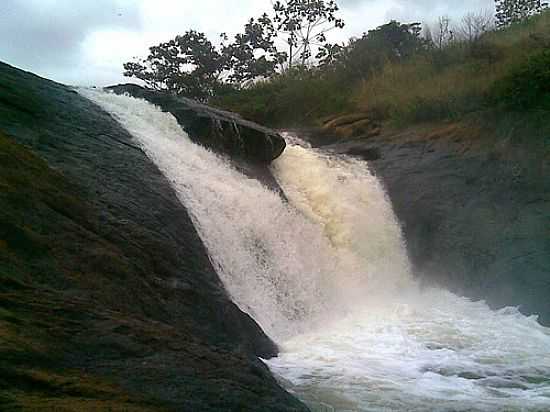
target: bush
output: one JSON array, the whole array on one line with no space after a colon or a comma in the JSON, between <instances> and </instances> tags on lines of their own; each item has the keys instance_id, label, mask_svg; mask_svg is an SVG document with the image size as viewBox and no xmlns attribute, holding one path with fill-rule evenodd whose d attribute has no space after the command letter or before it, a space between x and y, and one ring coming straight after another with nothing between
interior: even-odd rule
<instances>
[{"instance_id":1,"label":"bush","mask_svg":"<svg viewBox=\"0 0 550 412\"><path fill-rule=\"evenodd\" d=\"M527 61L512 72L495 85L495 97L508 107L513 109L522 110L530 110L537 109L550 110L550 50L546 50L528 58Z\"/></svg>"},{"instance_id":2,"label":"bush","mask_svg":"<svg viewBox=\"0 0 550 412\"><path fill-rule=\"evenodd\" d=\"M332 114L351 110L353 106L350 101L351 93L349 87L345 87L337 78L317 70L310 70L303 68L297 68L268 80L262 81L242 90L227 93L217 97L210 102L213 104L240 113L243 117L272 127L283 126L304 126L314 124L318 118Z\"/></svg>"},{"instance_id":3,"label":"bush","mask_svg":"<svg viewBox=\"0 0 550 412\"><path fill-rule=\"evenodd\" d=\"M408 61L386 64L379 73L372 75L364 82L356 98L358 105L367 112L383 113L386 120L401 124L459 118L469 113L485 110L489 107L505 104L509 108L520 110L549 108L550 68L550 11L503 30L487 33L474 42L454 42L442 49L436 49L418 54Z\"/></svg>"},{"instance_id":4,"label":"bush","mask_svg":"<svg viewBox=\"0 0 550 412\"><path fill-rule=\"evenodd\" d=\"M550 10L504 29L486 33L472 42L453 41L441 49L428 47L417 50L405 59L387 59L372 67L371 56L364 53L363 58L345 59L337 65L314 69L296 68L243 90L230 92L216 98L213 103L230 110L241 113L244 117L269 125L287 127L314 124L324 117L351 111L365 111L372 119L404 124L452 119L504 104L517 110L550 109Z\"/></svg>"}]
</instances>

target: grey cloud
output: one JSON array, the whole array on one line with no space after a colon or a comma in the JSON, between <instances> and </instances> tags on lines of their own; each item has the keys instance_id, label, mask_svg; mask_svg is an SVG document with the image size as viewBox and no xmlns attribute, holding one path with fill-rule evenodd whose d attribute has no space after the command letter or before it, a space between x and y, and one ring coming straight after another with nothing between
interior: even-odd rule
<instances>
[{"instance_id":1,"label":"grey cloud","mask_svg":"<svg viewBox=\"0 0 550 412\"><path fill-rule=\"evenodd\" d=\"M372 4L373 0L337 0L337 3L340 7L345 8L352 8L356 6L371 2Z\"/></svg>"},{"instance_id":2,"label":"grey cloud","mask_svg":"<svg viewBox=\"0 0 550 412\"><path fill-rule=\"evenodd\" d=\"M472 11L478 11L483 9L494 10L494 0L463 0L458 3L442 0L417 0L413 1L407 0L398 0L387 6L388 10L386 14L387 20L394 19L405 21L410 21L414 20L423 21L429 20L442 15L448 15L458 17ZM339 0L338 4L344 9L351 11L360 7L364 8L370 5L375 6L379 6L389 2L382 0Z\"/></svg>"},{"instance_id":3,"label":"grey cloud","mask_svg":"<svg viewBox=\"0 0 550 412\"><path fill-rule=\"evenodd\" d=\"M121 81L122 62L113 57L113 44L102 60L100 51L95 50L96 61L91 62L83 49L85 41L91 33L107 29L128 30L138 37L159 39L155 32L172 34L192 27L206 32L214 38L219 31L231 31L240 27L247 17L269 8L269 0L231 0L231 10L212 14L212 9L219 5L219 0L205 0L198 2L191 0L175 0L173 6L179 13L160 13L161 18L144 14L148 9L157 5L156 1L132 0L0 0L0 60L65 83L104 84ZM493 7L493 0L462 0L458 2L447 0L338 0L346 25L345 30L332 32L333 41L346 42L349 37L355 36L393 19L405 22L433 22L438 16L449 15L457 19L466 12ZM124 40L117 47L125 47ZM121 50L120 56L124 55L125 50Z\"/></svg>"},{"instance_id":4,"label":"grey cloud","mask_svg":"<svg viewBox=\"0 0 550 412\"><path fill-rule=\"evenodd\" d=\"M88 34L97 29L114 27L139 30L141 24L139 10L135 2L130 0L99 0L89 1L53 0L3 0L0 9L0 60L25 68L34 70L40 73L48 74L49 70L61 66L73 64L78 60L81 44Z\"/></svg>"},{"instance_id":5,"label":"grey cloud","mask_svg":"<svg viewBox=\"0 0 550 412\"><path fill-rule=\"evenodd\" d=\"M447 15L458 18L469 12L477 12L481 10L494 10L494 0L463 0L458 4L454 2L450 2L438 0L418 0L413 2L404 0L399 0L396 7L390 8L386 14L388 19L406 20L425 21L430 21L440 16Z\"/></svg>"}]
</instances>

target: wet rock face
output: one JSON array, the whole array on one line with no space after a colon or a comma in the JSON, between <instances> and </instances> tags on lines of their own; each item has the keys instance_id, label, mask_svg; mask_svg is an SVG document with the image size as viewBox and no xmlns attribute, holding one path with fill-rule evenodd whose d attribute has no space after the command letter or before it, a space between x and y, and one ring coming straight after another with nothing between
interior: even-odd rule
<instances>
[{"instance_id":1,"label":"wet rock face","mask_svg":"<svg viewBox=\"0 0 550 412\"><path fill-rule=\"evenodd\" d=\"M270 357L277 353L276 346L250 317L231 302L210 262L205 249L187 213L163 175L132 142L131 136L108 114L70 89L0 63L0 409L140 410L237 410L298 411L306 409L279 387L267 369L255 356Z\"/></svg>"},{"instance_id":2,"label":"wet rock face","mask_svg":"<svg viewBox=\"0 0 550 412\"><path fill-rule=\"evenodd\" d=\"M184 97L176 97L168 93L149 90L134 84L125 84L105 88L117 94L128 94L134 97L143 98L160 107L165 111L172 113L189 135L191 139L198 143L236 159L240 159L255 163L267 164L281 155L286 146L284 139L275 131L246 120L234 113L214 108Z\"/></svg>"},{"instance_id":3,"label":"wet rock face","mask_svg":"<svg viewBox=\"0 0 550 412\"><path fill-rule=\"evenodd\" d=\"M352 155L377 154L370 157L369 166L381 179L387 190L398 218L402 224L410 257L418 276L428 285L439 284L460 294L477 299L485 299L492 307L519 306L524 314L538 314L541 322L550 326L550 178L550 157L543 139L521 135L507 139L490 138L490 129L472 137L476 130L468 127L463 129L444 126L441 132L411 130L370 140L335 144L326 147L337 152Z\"/></svg>"}]
</instances>

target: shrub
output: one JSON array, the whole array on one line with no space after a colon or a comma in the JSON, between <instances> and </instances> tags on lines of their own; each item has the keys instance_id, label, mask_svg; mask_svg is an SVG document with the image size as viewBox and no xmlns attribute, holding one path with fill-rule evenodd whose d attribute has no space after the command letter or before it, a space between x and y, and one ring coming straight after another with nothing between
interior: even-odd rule
<instances>
[{"instance_id":1,"label":"shrub","mask_svg":"<svg viewBox=\"0 0 550 412\"><path fill-rule=\"evenodd\" d=\"M486 33L472 41L454 41L442 48L420 48L405 59L383 59L373 68L370 54L360 55L366 58L349 59L332 66L310 69L296 68L240 91L227 93L216 98L213 103L240 113L245 117L273 126L291 126L312 124L326 116L358 110L368 113L371 118L403 124L458 118L469 113L483 111L492 106L503 104L518 110L535 109L549 109L550 61L550 10L504 29ZM352 61L352 67L345 67Z\"/></svg>"},{"instance_id":2,"label":"shrub","mask_svg":"<svg viewBox=\"0 0 550 412\"><path fill-rule=\"evenodd\" d=\"M513 109L526 110L539 109L550 110L550 50L547 50L529 57L525 63L514 70L495 85L495 97L508 107Z\"/></svg>"},{"instance_id":3,"label":"shrub","mask_svg":"<svg viewBox=\"0 0 550 412\"><path fill-rule=\"evenodd\" d=\"M297 68L270 79L259 82L244 89L219 96L212 100L212 104L240 113L244 117L271 126L303 126L314 123L319 118L327 115L351 110L353 106L350 102L350 89L346 87L336 78L316 70L310 70L303 68Z\"/></svg>"},{"instance_id":4,"label":"shrub","mask_svg":"<svg viewBox=\"0 0 550 412\"><path fill-rule=\"evenodd\" d=\"M509 108L520 110L549 108L550 66L550 11L502 30L487 33L474 42L452 43L442 49L431 50L417 55L405 62L386 64L380 72L370 76L363 84L356 96L357 104L367 112L383 113L386 120L402 124L456 118L503 103Z\"/></svg>"}]
</instances>

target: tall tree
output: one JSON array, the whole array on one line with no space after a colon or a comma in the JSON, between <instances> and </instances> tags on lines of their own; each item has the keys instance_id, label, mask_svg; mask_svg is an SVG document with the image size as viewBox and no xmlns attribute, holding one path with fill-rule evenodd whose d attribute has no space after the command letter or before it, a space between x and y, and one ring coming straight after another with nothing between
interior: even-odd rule
<instances>
[{"instance_id":1,"label":"tall tree","mask_svg":"<svg viewBox=\"0 0 550 412\"><path fill-rule=\"evenodd\" d=\"M435 37L435 43L438 48L441 49L448 44L454 39L454 33L451 27L451 20L449 16L440 16L438 19L436 28Z\"/></svg>"},{"instance_id":2,"label":"tall tree","mask_svg":"<svg viewBox=\"0 0 550 412\"><path fill-rule=\"evenodd\" d=\"M336 16L339 8L335 0L278 0L273 2L275 28L279 35L283 37L288 46L288 57L289 67L292 67L298 57L303 66L309 58L313 56L313 50L326 44L327 40L326 35L331 30L344 27L344 21Z\"/></svg>"},{"instance_id":3,"label":"tall tree","mask_svg":"<svg viewBox=\"0 0 550 412\"><path fill-rule=\"evenodd\" d=\"M256 20L251 18L244 28L244 32L236 35L233 42L226 45L222 44L222 52L226 60L227 67L230 73L228 77L230 82L234 84L240 85L247 81L260 77L268 77L274 74L278 66L282 65L286 61L287 57L286 53L279 52L275 46L274 41L276 33L272 20L265 14ZM227 41L227 37L224 33L222 37L224 41Z\"/></svg>"},{"instance_id":4,"label":"tall tree","mask_svg":"<svg viewBox=\"0 0 550 412\"><path fill-rule=\"evenodd\" d=\"M505 27L511 24L523 21L532 16L539 13L549 5L543 0L495 0L496 6L496 22L498 27Z\"/></svg>"},{"instance_id":5,"label":"tall tree","mask_svg":"<svg viewBox=\"0 0 550 412\"><path fill-rule=\"evenodd\" d=\"M286 60L286 54L278 52L274 44L275 29L270 19L265 14L256 20L252 19L245 25L243 33L238 33L230 44L223 44L217 49L202 33L192 30L169 41L150 48L150 54L144 59L139 59L124 64L124 76L139 78L149 87L182 95L202 101L206 101L222 88L241 86L244 82L260 77L268 77L274 74L277 67ZM222 38L226 43L229 39L223 33Z\"/></svg>"},{"instance_id":6,"label":"tall tree","mask_svg":"<svg viewBox=\"0 0 550 412\"><path fill-rule=\"evenodd\" d=\"M364 34L362 38L358 39L352 39L342 55L344 60L343 65L350 78L363 78L372 72L381 69L386 62L391 61L398 61L408 59L416 53L425 49L428 45L428 41L421 36L422 32L422 28L420 23L403 24L396 21L391 22L381 26Z\"/></svg>"},{"instance_id":7,"label":"tall tree","mask_svg":"<svg viewBox=\"0 0 550 412\"><path fill-rule=\"evenodd\" d=\"M319 68L326 69L332 67L342 62L345 56L346 48L343 46L336 44L327 43L320 47L318 52L315 57L319 60Z\"/></svg>"},{"instance_id":8,"label":"tall tree","mask_svg":"<svg viewBox=\"0 0 550 412\"><path fill-rule=\"evenodd\" d=\"M192 30L169 41L149 48L151 54L146 58L124 64L124 75L128 77L135 77L145 82L148 87L159 90L164 90L183 95L203 101L213 95L216 89L220 84L222 75L226 66L225 58L216 49L203 33Z\"/></svg>"},{"instance_id":9,"label":"tall tree","mask_svg":"<svg viewBox=\"0 0 550 412\"><path fill-rule=\"evenodd\" d=\"M486 32L494 29L494 19L491 12L487 11L481 11L477 13L470 12L463 16L456 31L460 40L466 41L471 43L478 39Z\"/></svg>"}]
</instances>

